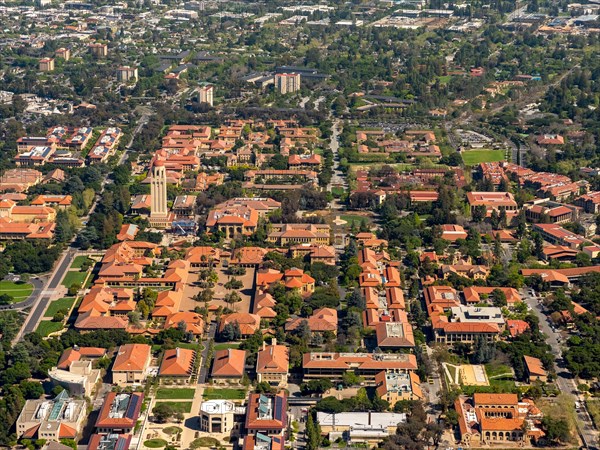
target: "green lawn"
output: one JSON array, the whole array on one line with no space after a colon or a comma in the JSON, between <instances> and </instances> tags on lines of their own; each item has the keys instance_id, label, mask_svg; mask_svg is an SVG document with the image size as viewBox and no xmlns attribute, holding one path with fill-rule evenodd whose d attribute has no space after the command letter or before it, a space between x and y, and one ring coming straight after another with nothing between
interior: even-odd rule
<instances>
[{"instance_id":1,"label":"green lawn","mask_svg":"<svg viewBox=\"0 0 600 450\"><path fill-rule=\"evenodd\" d=\"M161 448L165 447L168 443L164 440L163 439L155 438L156 439L151 439L144 441L144 446L150 448Z\"/></svg>"},{"instance_id":2,"label":"green lawn","mask_svg":"<svg viewBox=\"0 0 600 450\"><path fill-rule=\"evenodd\" d=\"M203 394L203 398L207 400L219 399L238 400L243 400L246 395L246 391L243 389L230 389L226 388L222 389L211 388L207 388Z\"/></svg>"},{"instance_id":3,"label":"green lawn","mask_svg":"<svg viewBox=\"0 0 600 450\"><path fill-rule=\"evenodd\" d=\"M481 150L470 150L462 152L462 157L465 165L476 165L483 162L487 162L504 161L506 158L506 150L489 150L483 149Z\"/></svg>"},{"instance_id":4,"label":"green lawn","mask_svg":"<svg viewBox=\"0 0 600 450\"><path fill-rule=\"evenodd\" d=\"M191 388L175 388L171 389L165 388L159 388L156 394L156 399L191 399L194 397L195 389Z\"/></svg>"},{"instance_id":5,"label":"green lawn","mask_svg":"<svg viewBox=\"0 0 600 450\"><path fill-rule=\"evenodd\" d=\"M182 428L175 426L171 426L164 428L162 431L167 434L172 435L174 435L182 432L183 431Z\"/></svg>"},{"instance_id":6,"label":"green lawn","mask_svg":"<svg viewBox=\"0 0 600 450\"><path fill-rule=\"evenodd\" d=\"M63 322L55 322L48 320L42 320L38 326L37 331L40 335L44 337L48 336L52 333L59 331L63 328Z\"/></svg>"},{"instance_id":7,"label":"green lawn","mask_svg":"<svg viewBox=\"0 0 600 450\"><path fill-rule=\"evenodd\" d=\"M201 437L196 439L190 443L190 448L192 449L196 449L202 447L219 447L220 445L220 441L215 438L211 437Z\"/></svg>"},{"instance_id":8,"label":"green lawn","mask_svg":"<svg viewBox=\"0 0 600 450\"><path fill-rule=\"evenodd\" d=\"M357 215L347 214L340 216L340 219L346 221L348 226L352 226L351 225L353 221L358 228L364 219L367 223L371 223L372 221L371 217Z\"/></svg>"},{"instance_id":9,"label":"green lawn","mask_svg":"<svg viewBox=\"0 0 600 450\"><path fill-rule=\"evenodd\" d=\"M157 402L155 406L159 404L166 404L170 405L175 413L181 412L182 413L190 413L191 411L192 406L192 402L167 402L159 401L161 402Z\"/></svg>"},{"instance_id":10,"label":"green lawn","mask_svg":"<svg viewBox=\"0 0 600 450\"><path fill-rule=\"evenodd\" d=\"M68 271L65 276L62 282L62 285L68 288L75 283L79 284L83 286L83 284L87 276L87 272L72 271Z\"/></svg>"},{"instance_id":11,"label":"green lawn","mask_svg":"<svg viewBox=\"0 0 600 450\"><path fill-rule=\"evenodd\" d=\"M505 365L499 364L485 364L485 368L488 378L499 377L497 376L506 375L501 378L513 378L513 372L511 368Z\"/></svg>"},{"instance_id":12,"label":"green lawn","mask_svg":"<svg viewBox=\"0 0 600 450\"><path fill-rule=\"evenodd\" d=\"M214 349L215 351L229 349L236 349L238 348L240 344L238 343L219 343L214 345Z\"/></svg>"},{"instance_id":13,"label":"green lawn","mask_svg":"<svg viewBox=\"0 0 600 450\"><path fill-rule=\"evenodd\" d=\"M33 286L29 283L16 282L6 281L0 281L0 294L6 294L14 298L14 302L19 302L27 299L31 294L33 290Z\"/></svg>"},{"instance_id":14,"label":"green lawn","mask_svg":"<svg viewBox=\"0 0 600 450\"><path fill-rule=\"evenodd\" d=\"M70 297L62 298L58 300L52 302L48 307L45 313L44 317L53 317L59 310L64 309L70 310L76 298Z\"/></svg>"},{"instance_id":15,"label":"green lawn","mask_svg":"<svg viewBox=\"0 0 600 450\"><path fill-rule=\"evenodd\" d=\"M71 269L80 269L85 261L89 259L91 265L95 262L94 261L84 255L78 255L74 260L70 268Z\"/></svg>"}]
</instances>

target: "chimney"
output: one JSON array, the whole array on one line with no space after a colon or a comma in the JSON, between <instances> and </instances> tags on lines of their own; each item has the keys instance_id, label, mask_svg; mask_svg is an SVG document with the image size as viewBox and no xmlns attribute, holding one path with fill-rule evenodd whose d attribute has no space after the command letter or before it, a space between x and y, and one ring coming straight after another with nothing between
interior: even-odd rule
<instances>
[{"instance_id":1,"label":"chimney","mask_svg":"<svg viewBox=\"0 0 600 450\"><path fill-rule=\"evenodd\" d=\"M176 359L179 359L180 354L180 350L177 346L176 351Z\"/></svg>"},{"instance_id":2,"label":"chimney","mask_svg":"<svg viewBox=\"0 0 600 450\"><path fill-rule=\"evenodd\" d=\"M273 337L271 343L271 345L275 346L276 344L277 346L277 341L276 337Z\"/></svg>"},{"instance_id":3,"label":"chimney","mask_svg":"<svg viewBox=\"0 0 600 450\"><path fill-rule=\"evenodd\" d=\"M263 351L266 350L266 344L263 340L262 349Z\"/></svg>"}]
</instances>

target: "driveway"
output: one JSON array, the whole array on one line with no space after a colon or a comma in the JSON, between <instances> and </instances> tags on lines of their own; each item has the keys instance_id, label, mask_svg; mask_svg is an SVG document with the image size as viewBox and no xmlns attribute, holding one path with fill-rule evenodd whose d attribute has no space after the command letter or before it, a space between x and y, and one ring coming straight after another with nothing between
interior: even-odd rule
<instances>
[{"instance_id":1,"label":"driveway","mask_svg":"<svg viewBox=\"0 0 600 450\"><path fill-rule=\"evenodd\" d=\"M566 369L565 362L563 358L561 345L559 341L560 335L557 331L553 331L550 325L548 316L543 312L539 297L532 295L525 290L521 290L521 296L539 320L539 325L541 330L547 337L546 342L551 346L555 361L557 376L556 383L559 389L563 393L568 393L577 396L578 394L576 384L572 374ZM577 429L585 445L589 448L593 448L598 446L598 432L595 428L586 407L584 406L577 411ZM585 401L581 403L585 405Z\"/></svg>"}]
</instances>

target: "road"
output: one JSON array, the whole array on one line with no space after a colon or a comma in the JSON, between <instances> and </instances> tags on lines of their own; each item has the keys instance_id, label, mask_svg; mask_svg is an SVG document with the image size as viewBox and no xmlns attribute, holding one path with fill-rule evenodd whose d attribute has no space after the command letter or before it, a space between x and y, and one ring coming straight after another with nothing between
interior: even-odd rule
<instances>
[{"instance_id":1,"label":"road","mask_svg":"<svg viewBox=\"0 0 600 450\"><path fill-rule=\"evenodd\" d=\"M347 190L347 181L339 166L339 137L341 130L341 122L339 119L335 119L332 126L332 132L329 144L329 148L333 153L333 166L332 171L333 171L331 179L327 186L327 191L331 193L333 186L340 186ZM343 209L343 205L335 198L330 203L330 209L337 210Z\"/></svg>"},{"instance_id":2,"label":"road","mask_svg":"<svg viewBox=\"0 0 600 450\"><path fill-rule=\"evenodd\" d=\"M40 294L44 287L45 283L41 278L35 277L37 278L32 278L28 281L33 285L33 290L29 297L25 300L20 302L14 303L7 305L1 305L0 310L21 310L32 306Z\"/></svg>"},{"instance_id":3,"label":"road","mask_svg":"<svg viewBox=\"0 0 600 450\"><path fill-rule=\"evenodd\" d=\"M205 384L208 374L208 368L206 364L208 356L208 351L211 343L214 339L216 332L216 323L211 321L207 335L207 339L202 342L204 347L201 354L201 360L200 373L198 379L198 384Z\"/></svg>"},{"instance_id":4,"label":"road","mask_svg":"<svg viewBox=\"0 0 600 450\"><path fill-rule=\"evenodd\" d=\"M51 299L55 289L59 286L66 272L70 267L78 250L72 245L76 238L75 235L69 246L63 253L50 276L49 280L43 288L38 287L26 301L32 308L21 329L15 338L13 344L22 339L25 335L34 331L43 315ZM127 160L129 151L137 134L141 131L142 127L147 123L151 113L151 110L144 110L143 114L140 118L139 122L132 134L131 138L119 160L118 165L122 164ZM107 174L102 183L102 190L97 194L91 207L87 215L81 218L83 222L87 221L89 217L94 211L98 201L109 179L110 173Z\"/></svg>"},{"instance_id":5,"label":"road","mask_svg":"<svg viewBox=\"0 0 600 450\"><path fill-rule=\"evenodd\" d=\"M522 297L530 308L538 318L541 331L548 337L546 341L551 347L554 355L557 375L556 383L561 393L577 394L577 387L574 379L572 375L565 367L565 362L562 355L562 351L560 342L561 338L559 333L551 328L548 317L543 311L538 297L534 296L523 290L521 292ZM577 412L577 429L584 443L587 448L596 448L599 442L598 437L598 430L596 430L589 414L586 408L582 407ZM581 403L585 406L585 401Z\"/></svg>"},{"instance_id":6,"label":"road","mask_svg":"<svg viewBox=\"0 0 600 450\"><path fill-rule=\"evenodd\" d=\"M69 247L63 255L61 260L57 265L51 277L48 282L38 294L38 299L32 301L33 306L20 331L15 338L14 342L21 340L23 336L34 331L42 317L52 297L54 290L60 286L61 281L71 265L77 250L76 248Z\"/></svg>"}]
</instances>

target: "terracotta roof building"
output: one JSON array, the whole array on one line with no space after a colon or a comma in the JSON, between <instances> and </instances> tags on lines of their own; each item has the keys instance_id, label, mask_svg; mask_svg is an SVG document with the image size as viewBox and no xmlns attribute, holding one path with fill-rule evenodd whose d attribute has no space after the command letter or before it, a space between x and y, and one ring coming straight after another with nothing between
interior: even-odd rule
<instances>
[{"instance_id":1,"label":"terracotta roof building","mask_svg":"<svg viewBox=\"0 0 600 450\"><path fill-rule=\"evenodd\" d=\"M338 323L338 317L337 310L332 308L322 308L315 310L311 316L307 318L297 318L288 320L285 325L285 331L292 331L296 329L300 326L301 322L306 321L311 332L324 332L328 331L333 333L337 333Z\"/></svg>"},{"instance_id":2,"label":"terracotta roof building","mask_svg":"<svg viewBox=\"0 0 600 450\"><path fill-rule=\"evenodd\" d=\"M239 327L242 338L246 338L252 335L260 329L260 323L261 319L257 314L243 313L232 313L221 317L219 328L219 332L222 333L226 325L236 323Z\"/></svg>"},{"instance_id":3,"label":"terracotta roof building","mask_svg":"<svg viewBox=\"0 0 600 450\"><path fill-rule=\"evenodd\" d=\"M246 409L245 427L249 435L254 436L261 434L268 436L283 436L284 432L288 425L287 410L287 395L283 390L276 394L258 394L256 393L250 394Z\"/></svg>"},{"instance_id":4,"label":"terracotta roof building","mask_svg":"<svg viewBox=\"0 0 600 450\"><path fill-rule=\"evenodd\" d=\"M176 348L166 350L160 365L158 373L160 377L177 380L179 382L188 380L192 376L196 359L196 351L189 349L180 348Z\"/></svg>"},{"instance_id":5,"label":"terracotta roof building","mask_svg":"<svg viewBox=\"0 0 600 450\"><path fill-rule=\"evenodd\" d=\"M376 392L378 396L389 403L391 409L398 401L407 400L412 401L425 399L420 383L420 378L415 372L401 373L390 371L381 371L375 376Z\"/></svg>"},{"instance_id":6,"label":"terracotta roof building","mask_svg":"<svg viewBox=\"0 0 600 450\"><path fill-rule=\"evenodd\" d=\"M393 353L343 353L313 352L304 354L302 366L305 380L327 378L337 381L341 381L344 373L351 371L364 378L367 383L373 383L377 374L382 371L408 372L418 370L416 358L413 354Z\"/></svg>"},{"instance_id":7,"label":"terracotta roof building","mask_svg":"<svg viewBox=\"0 0 600 450\"><path fill-rule=\"evenodd\" d=\"M258 351L256 367L257 379L258 383L267 382L272 386L284 388L287 387L289 371L289 352L287 347L283 345L277 345L275 337L273 338L271 346L264 343L262 349Z\"/></svg>"},{"instance_id":8,"label":"terracotta roof building","mask_svg":"<svg viewBox=\"0 0 600 450\"><path fill-rule=\"evenodd\" d=\"M140 384L144 382L147 376L147 372L151 359L151 346L144 344L125 344L120 346L112 368L113 383L123 386L129 384Z\"/></svg>"},{"instance_id":9,"label":"terracotta roof building","mask_svg":"<svg viewBox=\"0 0 600 450\"><path fill-rule=\"evenodd\" d=\"M109 392L106 396L97 418L95 426L98 433L131 433L133 430L139 417L144 397L143 393L138 392L117 394L116 392Z\"/></svg>"},{"instance_id":10,"label":"terracotta roof building","mask_svg":"<svg viewBox=\"0 0 600 450\"><path fill-rule=\"evenodd\" d=\"M245 372L246 351L237 349L224 349L216 351L211 372L211 378L213 382L220 383L241 382Z\"/></svg>"}]
</instances>

